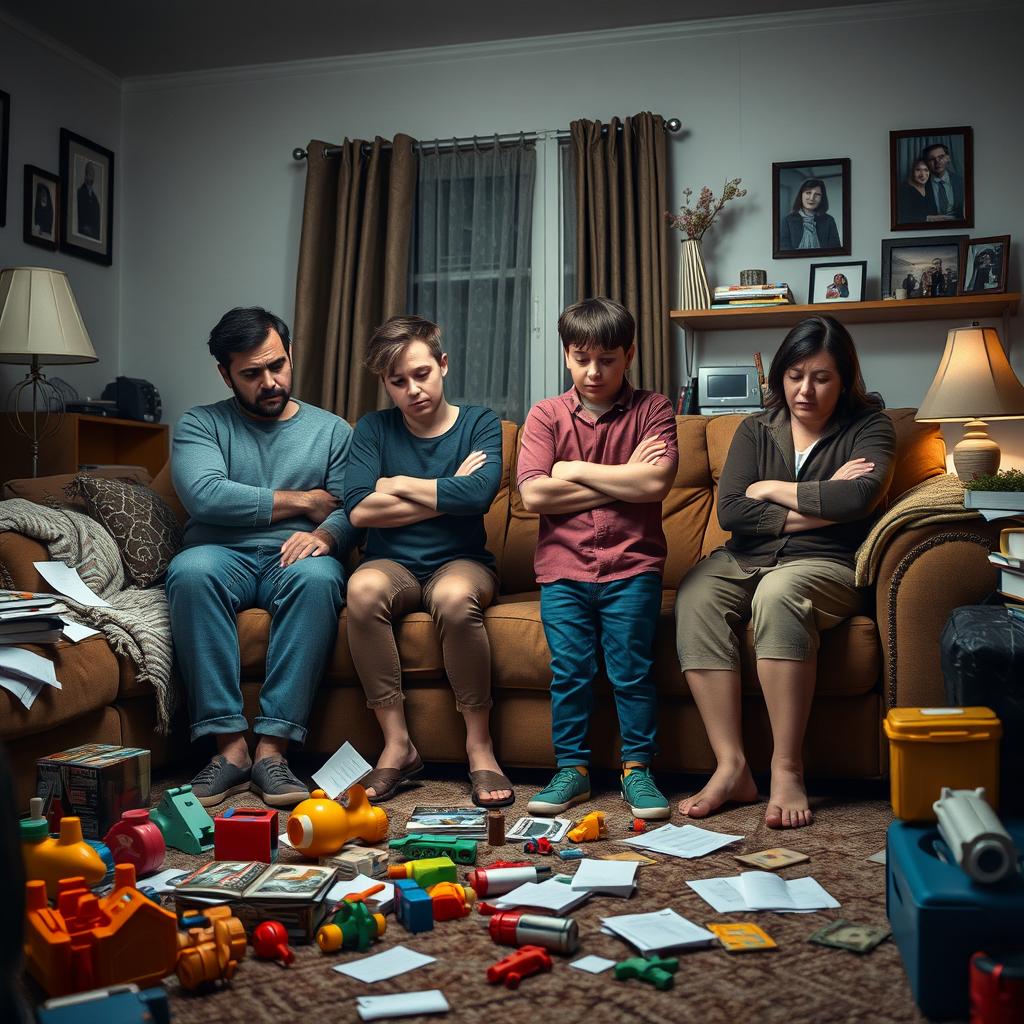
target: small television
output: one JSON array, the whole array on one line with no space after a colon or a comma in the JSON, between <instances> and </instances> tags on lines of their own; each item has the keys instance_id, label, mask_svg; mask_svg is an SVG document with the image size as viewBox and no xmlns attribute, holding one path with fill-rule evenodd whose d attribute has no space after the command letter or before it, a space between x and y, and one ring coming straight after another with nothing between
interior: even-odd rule
<instances>
[{"instance_id":1,"label":"small television","mask_svg":"<svg viewBox=\"0 0 1024 1024\"><path fill-rule=\"evenodd\" d=\"M698 405L701 414L710 415L728 413L757 412L763 407L758 374L755 366L736 365L732 366L702 366L698 368Z\"/></svg>"}]
</instances>

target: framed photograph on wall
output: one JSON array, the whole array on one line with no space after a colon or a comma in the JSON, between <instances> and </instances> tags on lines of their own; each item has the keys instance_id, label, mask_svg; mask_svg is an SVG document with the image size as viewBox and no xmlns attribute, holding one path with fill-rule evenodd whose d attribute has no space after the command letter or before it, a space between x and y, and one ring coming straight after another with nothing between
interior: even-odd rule
<instances>
[{"instance_id":1,"label":"framed photograph on wall","mask_svg":"<svg viewBox=\"0 0 1024 1024\"><path fill-rule=\"evenodd\" d=\"M848 261L811 264L808 294L809 304L823 303L864 301L865 295L867 261Z\"/></svg>"},{"instance_id":2,"label":"framed photograph on wall","mask_svg":"<svg viewBox=\"0 0 1024 1024\"><path fill-rule=\"evenodd\" d=\"M772 164L773 214L773 257L778 258L800 258L810 256L849 255L851 250L850 227L850 158L833 159L796 161Z\"/></svg>"},{"instance_id":3,"label":"framed photograph on wall","mask_svg":"<svg viewBox=\"0 0 1024 1024\"><path fill-rule=\"evenodd\" d=\"M883 298L897 293L897 288L906 292L906 298L937 298L957 295L960 276L960 263L961 243L967 239L967 235L949 235L899 239L883 239L881 254L881 294Z\"/></svg>"},{"instance_id":4,"label":"framed photograph on wall","mask_svg":"<svg viewBox=\"0 0 1024 1024\"><path fill-rule=\"evenodd\" d=\"M963 241L960 257L960 294L988 294L1005 292L1007 288L1008 260L1010 245L1010 235L983 238L971 238Z\"/></svg>"},{"instance_id":5,"label":"framed photograph on wall","mask_svg":"<svg viewBox=\"0 0 1024 1024\"><path fill-rule=\"evenodd\" d=\"M6 223L8 167L11 109L11 99L8 93L0 90L0 227L4 227Z\"/></svg>"},{"instance_id":6,"label":"framed photograph on wall","mask_svg":"<svg viewBox=\"0 0 1024 1024\"><path fill-rule=\"evenodd\" d=\"M60 247L62 251L109 266L112 262L112 240L114 185L114 154L109 150L62 127L60 134L60 177L63 186L61 190Z\"/></svg>"},{"instance_id":7,"label":"framed photograph on wall","mask_svg":"<svg viewBox=\"0 0 1024 1024\"><path fill-rule=\"evenodd\" d=\"M972 227L974 223L973 200L973 136L971 127L920 129L890 132L890 189L892 230L911 230Z\"/></svg>"},{"instance_id":8,"label":"framed photograph on wall","mask_svg":"<svg viewBox=\"0 0 1024 1024\"><path fill-rule=\"evenodd\" d=\"M31 165L24 165L24 193L23 236L25 243L56 251L58 246L59 218L57 211L59 207L60 183L58 176Z\"/></svg>"}]
</instances>

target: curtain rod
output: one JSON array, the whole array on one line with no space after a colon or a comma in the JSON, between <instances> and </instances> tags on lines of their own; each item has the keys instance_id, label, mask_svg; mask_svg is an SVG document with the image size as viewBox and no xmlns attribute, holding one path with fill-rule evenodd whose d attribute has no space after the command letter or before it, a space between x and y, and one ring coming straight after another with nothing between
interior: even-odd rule
<instances>
[{"instance_id":1,"label":"curtain rod","mask_svg":"<svg viewBox=\"0 0 1024 1024\"><path fill-rule=\"evenodd\" d=\"M541 138L553 134L559 139L568 138L571 134L570 130L560 129L553 133L549 131L540 132L536 131L497 134L486 136L461 137L444 140L418 141L413 144L413 149L424 149L437 150L455 148L465 145L491 141L500 144L527 141L536 141ZM671 118L664 122L664 129L670 133L679 132L683 125L679 118ZM336 156L342 152L342 146L326 146L323 152L324 158ZM293 160L300 161L307 158L307 151L297 146L292 152ZM385 143L383 148L391 148L391 143ZM602 134L607 130L607 126L602 126ZM620 123L618 130L622 128Z\"/></svg>"}]
</instances>

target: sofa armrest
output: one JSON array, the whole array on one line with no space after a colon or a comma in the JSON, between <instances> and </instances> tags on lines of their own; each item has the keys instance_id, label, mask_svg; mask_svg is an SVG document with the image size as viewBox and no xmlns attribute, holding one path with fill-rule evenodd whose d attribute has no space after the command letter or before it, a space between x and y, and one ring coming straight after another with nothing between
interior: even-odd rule
<instances>
[{"instance_id":1,"label":"sofa armrest","mask_svg":"<svg viewBox=\"0 0 1024 1024\"><path fill-rule=\"evenodd\" d=\"M884 694L887 707L908 706L941 706L946 703L940 656L940 636L952 611L959 606L976 603L997 588L997 571L987 559L988 553L997 547L1001 523L987 523L980 519L905 529L893 535L882 554L875 589L877 621L882 645Z\"/></svg>"},{"instance_id":2,"label":"sofa armrest","mask_svg":"<svg viewBox=\"0 0 1024 1024\"><path fill-rule=\"evenodd\" d=\"M0 536L0 587L35 592L42 591L49 592L51 588L42 578L33 565L33 561L47 561L50 557L46 546L22 534L11 531L1 531Z\"/></svg>"}]
</instances>

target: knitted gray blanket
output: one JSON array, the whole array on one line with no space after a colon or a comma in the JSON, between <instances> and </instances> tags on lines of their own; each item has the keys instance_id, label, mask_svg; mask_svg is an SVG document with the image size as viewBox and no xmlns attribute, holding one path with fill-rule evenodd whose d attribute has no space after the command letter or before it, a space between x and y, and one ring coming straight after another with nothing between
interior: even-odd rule
<instances>
[{"instance_id":1,"label":"knitted gray blanket","mask_svg":"<svg viewBox=\"0 0 1024 1024\"><path fill-rule=\"evenodd\" d=\"M0 530L17 532L47 545L51 561L61 561L77 570L84 582L111 607L88 607L61 595L60 599L70 610L70 618L101 631L115 653L127 657L135 667L139 681L152 685L157 698L159 732L167 733L177 698L172 679L172 644L167 602L162 586L140 589L126 584L122 562L116 543L103 526L83 513L68 509L52 508L23 499L0 500Z\"/></svg>"}]
</instances>

